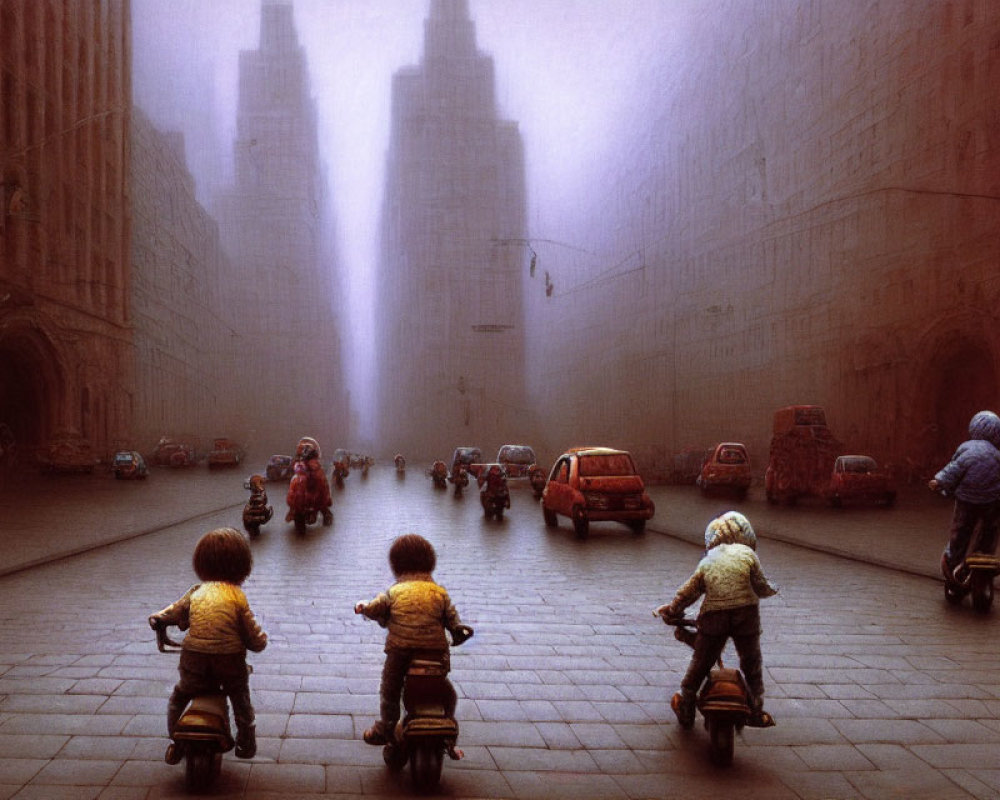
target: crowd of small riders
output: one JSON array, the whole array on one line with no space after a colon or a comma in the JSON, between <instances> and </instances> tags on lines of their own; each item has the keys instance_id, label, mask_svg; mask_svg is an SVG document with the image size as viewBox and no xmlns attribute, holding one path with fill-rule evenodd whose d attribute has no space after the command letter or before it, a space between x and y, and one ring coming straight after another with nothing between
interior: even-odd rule
<instances>
[{"instance_id":1,"label":"crowd of small riders","mask_svg":"<svg viewBox=\"0 0 1000 800\"><path fill-rule=\"evenodd\" d=\"M246 536L231 527L206 532L195 548L192 565L200 582L186 591L178 600L150 617L151 626L170 624L187 631L179 664L179 679L168 702L167 731L172 736L177 719L187 702L198 693L222 690L231 700L237 729L235 754L240 758L251 758L256 754L255 719L246 664L246 651L261 652L268 644L267 634L259 627L241 586L252 570L253 558ZM764 693L759 600L776 594L779 590L765 575L756 551L757 539L749 519L737 511L729 511L710 521L705 532L705 554L671 600L654 611L668 622L683 617L685 610L700 599L692 658L670 707L685 730L693 726L697 695L730 638L734 644L748 691L749 726L770 727L776 721L763 707ZM409 532L394 539L387 555L396 582L369 600L358 602L353 611L379 623L387 631L378 716L362 737L370 745L384 745L391 740L400 715L400 695L407 668L414 659L430 657L449 667L449 640L463 625L446 588L433 578L437 560L433 544L423 537ZM955 498L953 521L941 565L947 577L955 572L978 532L979 551L994 552L1000 515L1000 416L984 410L970 420L969 439L959 446L950 462L931 479L929 487ZM331 518L332 498L316 440L305 436L297 448L287 499L291 522L294 508L306 504L326 520ZM504 477L501 470L491 468L479 477L479 483L499 489ZM167 761L175 764L178 756L168 748ZM396 470L405 469L405 460L396 456Z\"/></svg>"}]
</instances>

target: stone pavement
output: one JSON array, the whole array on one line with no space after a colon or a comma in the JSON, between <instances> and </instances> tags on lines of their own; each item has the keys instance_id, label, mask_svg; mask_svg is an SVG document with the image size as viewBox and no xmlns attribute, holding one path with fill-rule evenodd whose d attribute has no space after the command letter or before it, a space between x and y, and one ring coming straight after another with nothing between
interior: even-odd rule
<instances>
[{"instance_id":1,"label":"stone pavement","mask_svg":"<svg viewBox=\"0 0 1000 800\"><path fill-rule=\"evenodd\" d=\"M360 737L375 708L384 631L350 613L353 602L385 586L385 550L395 533L408 529L432 536L439 549L439 574L477 636L452 654L465 760L446 765L442 793L451 798L501 797L547 800L741 797L798 800L999 797L1000 772L992 767L1000 736L1000 682L994 637L1000 619L946 606L933 582L911 574L925 557L934 565L951 509L926 492L892 510L769 507L754 495L742 506L762 533L762 561L782 593L763 604L768 702L780 725L768 731L744 731L732 770L716 771L706 763L704 730L680 732L667 705L690 655L650 613L691 572L705 522L732 503L702 497L692 488L653 488L659 509L650 530L670 534L635 537L621 526L596 526L587 542L577 541L566 522L547 530L528 497L518 497L503 524L484 522L476 501L432 492L421 477L403 482L377 470L363 490L352 483L335 501L335 525L298 536L274 521L254 544L255 567L246 591L272 642L251 660L260 749L252 763L226 757L217 796L261 800L329 794L369 800L412 794L407 780L392 777ZM9 572L0 583L0 800L151 800L182 795L181 771L163 764L165 699L176 676L176 658L156 653L144 615L175 598L190 583L190 546L205 528L239 519L243 472L155 473L146 483L124 483L98 477L22 488L15 497L24 508L2 520L7 541L15 523L35 541L19 558L43 559L48 538L53 559L67 546L95 548L72 559ZM830 558L812 549L835 546L852 558L904 558L894 571ZM194 521L122 542L131 525L141 534L163 520ZM807 548L785 546L776 537L795 538ZM276 515L282 506L277 486L271 488Z\"/></svg>"},{"instance_id":2,"label":"stone pavement","mask_svg":"<svg viewBox=\"0 0 1000 800\"><path fill-rule=\"evenodd\" d=\"M0 487L0 576L109 544L160 530L173 524L241 506L248 496L241 483L251 469L211 472L200 465L196 484L190 471L154 468L146 481L116 481L107 474L37 478ZM649 486L649 490L658 510L648 529L701 544L704 525L715 514L734 507L748 514L759 536L913 574L940 579L939 561L950 521L952 503L920 487L907 487L893 509L869 508L826 509L819 503L807 500L794 507L767 505L758 486L742 504L723 498L702 498L693 486ZM884 535L887 520L893 529L891 535Z\"/></svg>"}]
</instances>

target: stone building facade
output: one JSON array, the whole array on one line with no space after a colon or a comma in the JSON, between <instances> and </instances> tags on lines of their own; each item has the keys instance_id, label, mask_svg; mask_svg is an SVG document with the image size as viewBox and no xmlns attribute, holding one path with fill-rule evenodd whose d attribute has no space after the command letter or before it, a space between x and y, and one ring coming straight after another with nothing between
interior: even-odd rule
<instances>
[{"instance_id":1,"label":"stone building facade","mask_svg":"<svg viewBox=\"0 0 1000 800\"><path fill-rule=\"evenodd\" d=\"M129 438L133 393L129 258L130 218L130 175L128 154L131 96L131 40L128 1L1 0L0 5L0 353L0 424L7 425L24 453L35 451L64 433L89 444L99 457Z\"/></svg>"},{"instance_id":2,"label":"stone building facade","mask_svg":"<svg viewBox=\"0 0 1000 800\"><path fill-rule=\"evenodd\" d=\"M732 438L748 442L758 472L764 472L774 408L799 402L824 405L832 429L850 451L870 453L890 463L905 477L926 477L963 440L972 413L1000 405L1000 147L1000 118L996 113L1000 5L978 2L739 2L687 5L657 63L648 65L643 112L622 120L617 149L589 178L607 189L568 220L540 213L545 234L602 255L588 272L558 251L539 251L556 285L551 297L531 298L532 394L541 407L562 409L548 418L542 444L552 451L585 441L617 444L637 450L650 473L666 473L673 452Z\"/></svg>"},{"instance_id":3,"label":"stone building facade","mask_svg":"<svg viewBox=\"0 0 1000 800\"><path fill-rule=\"evenodd\" d=\"M310 91L306 59L296 33L292 3L279 0L262 0L259 48L240 53L234 186L212 204L231 269L222 276L224 303L242 361L241 380L231 388L236 401L229 407L229 429L253 446L287 453L302 435L314 435L329 452L340 443L347 426L346 390L342 384L340 340L336 310L337 258L328 232L334 230L327 197L325 169L319 155L316 107Z\"/></svg>"},{"instance_id":4,"label":"stone building facade","mask_svg":"<svg viewBox=\"0 0 1000 800\"><path fill-rule=\"evenodd\" d=\"M529 268L525 239L526 198L523 146L516 124L499 118L494 94L493 59L477 50L475 32L466 0L432 0L425 30L422 64L397 72L392 85L391 128L383 202L380 264L375 292L377 300L379 443L384 454L401 451L409 458L447 458L456 445L476 445L490 456L504 442L520 442L530 421L525 395L522 278Z\"/></svg>"},{"instance_id":5,"label":"stone building facade","mask_svg":"<svg viewBox=\"0 0 1000 800\"><path fill-rule=\"evenodd\" d=\"M196 200L194 180L186 165L183 135L175 132L165 133L156 129L142 109L133 108L131 147L133 185L132 230L132 317L134 322L135 392L133 437L137 447L147 453L163 434L185 438L204 451L213 436L227 435L227 410L231 401L230 393L241 367L231 329L223 322L220 277L229 270L220 242L218 224Z\"/></svg>"}]
</instances>

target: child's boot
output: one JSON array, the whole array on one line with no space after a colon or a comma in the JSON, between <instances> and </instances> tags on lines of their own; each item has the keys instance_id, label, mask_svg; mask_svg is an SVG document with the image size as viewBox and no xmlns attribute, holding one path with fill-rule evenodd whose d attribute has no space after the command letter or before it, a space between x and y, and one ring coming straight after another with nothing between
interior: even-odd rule
<instances>
[{"instance_id":1,"label":"child's boot","mask_svg":"<svg viewBox=\"0 0 1000 800\"><path fill-rule=\"evenodd\" d=\"M688 697L685 693L679 692L673 695L671 702L671 707L674 712L681 727L686 730L690 730L693 727L695 718L695 700L694 696Z\"/></svg>"},{"instance_id":2,"label":"child's boot","mask_svg":"<svg viewBox=\"0 0 1000 800\"><path fill-rule=\"evenodd\" d=\"M758 698L750 702L751 712L746 722L746 727L759 728L767 728L776 725L774 718L767 712L763 710L763 700Z\"/></svg>"},{"instance_id":3,"label":"child's boot","mask_svg":"<svg viewBox=\"0 0 1000 800\"><path fill-rule=\"evenodd\" d=\"M255 733L255 726L252 725L238 731L235 753L237 758L246 759L254 758L257 748Z\"/></svg>"}]
</instances>

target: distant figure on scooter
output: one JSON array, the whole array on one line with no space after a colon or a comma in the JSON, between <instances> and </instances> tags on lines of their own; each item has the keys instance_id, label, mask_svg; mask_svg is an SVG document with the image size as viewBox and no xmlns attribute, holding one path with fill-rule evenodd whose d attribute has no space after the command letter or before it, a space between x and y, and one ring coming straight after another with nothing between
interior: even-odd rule
<instances>
[{"instance_id":1,"label":"distant figure on scooter","mask_svg":"<svg viewBox=\"0 0 1000 800\"><path fill-rule=\"evenodd\" d=\"M330 487L322 464L319 443L313 437L302 437L298 443L293 462L293 474L286 497L288 509L285 522L293 521L297 513L309 513L311 524L317 513L322 514L323 524L329 526L333 521Z\"/></svg>"},{"instance_id":2,"label":"distant figure on scooter","mask_svg":"<svg viewBox=\"0 0 1000 800\"><path fill-rule=\"evenodd\" d=\"M954 580L954 572L963 562L977 526L981 528L976 550L991 555L996 549L998 520L1000 521L1000 425L1000 417L990 411L980 411L972 417L969 426L969 439L959 445L950 462L935 475L928 485L931 490L943 492L947 496L954 497L955 503L949 541L942 555L942 571L949 581Z\"/></svg>"},{"instance_id":3,"label":"distant figure on scooter","mask_svg":"<svg viewBox=\"0 0 1000 800\"><path fill-rule=\"evenodd\" d=\"M656 614L674 619L683 616L684 610L704 594L697 620L698 630L693 644L694 652L678 693L673 696L671 706L681 726L687 730L693 726L698 692L722 653L728 638L733 639L749 692L750 719L746 723L752 727L768 727L775 724L773 718L763 710L763 671L760 640L759 598L773 596L778 590L764 574L756 552L756 536L748 519L738 512L728 511L710 522L705 531L706 555L702 558L693 574L678 590L672 602L657 609Z\"/></svg>"},{"instance_id":4,"label":"distant figure on scooter","mask_svg":"<svg viewBox=\"0 0 1000 800\"><path fill-rule=\"evenodd\" d=\"M174 729L186 706L195 696L222 692L230 698L237 730L235 756L249 760L256 754L255 716L250 697L246 651L260 652L267 646L267 636L257 622L241 586L252 571L252 552L244 535L233 528L218 528L207 533L198 541L193 556L194 571L202 582L193 586L177 601L150 617L150 625L173 625L188 632L184 640L178 666L180 676L168 703L168 734L173 736ZM180 757L171 743L166 754L167 763L178 764Z\"/></svg>"},{"instance_id":5,"label":"distant figure on scooter","mask_svg":"<svg viewBox=\"0 0 1000 800\"><path fill-rule=\"evenodd\" d=\"M450 653L446 630L454 637L463 624L445 588L434 581L432 573L436 565L436 553L431 543L419 534L406 534L395 539L390 547L388 559L397 582L368 602L358 602L353 610L388 629L384 651L386 655L380 685L380 719L363 732L363 740L370 745L384 745L391 741L400 715L400 698L407 669L413 659L425 659L440 662L447 674L450 668ZM450 718L454 715L456 700L453 689L446 711Z\"/></svg>"}]
</instances>

